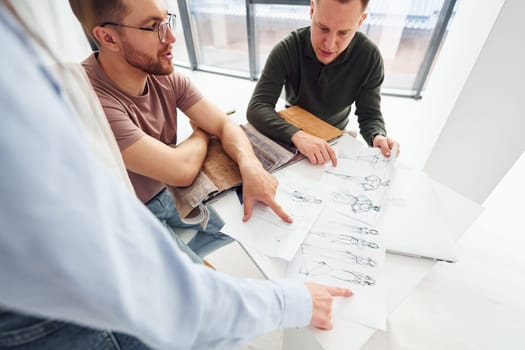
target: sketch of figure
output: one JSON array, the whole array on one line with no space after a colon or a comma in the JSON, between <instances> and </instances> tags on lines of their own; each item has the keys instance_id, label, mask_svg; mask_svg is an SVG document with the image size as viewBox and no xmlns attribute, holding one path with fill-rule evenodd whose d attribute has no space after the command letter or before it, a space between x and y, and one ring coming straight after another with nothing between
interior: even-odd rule
<instances>
[{"instance_id":1,"label":"sketch of figure","mask_svg":"<svg viewBox=\"0 0 525 350\"><path fill-rule=\"evenodd\" d=\"M299 273L306 276L320 276L325 275L342 281L360 285L365 286L372 286L376 284L376 282L374 278L368 275L358 272L352 271L346 268L332 268L326 261L321 260L319 261L311 261L314 265L309 267L305 265L307 264L301 266Z\"/></svg>"},{"instance_id":2,"label":"sketch of figure","mask_svg":"<svg viewBox=\"0 0 525 350\"><path fill-rule=\"evenodd\" d=\"M341 156L341 158L348 159L365 162L375 168L379 166L382 167L386 167L390 160L389 158L385 158L382 154L376 153L378 154L368 155L344 156Z\"/></svg>"},{"instance_id":3,"label":"sketch of figure","mask_svg":"<svg viewBox=\"0 0 525 350\"><path fill-rule=\"evenodd\" d=\"M364 286L372 286L376 284L374 278L368 275L346 269L342 269L340 270L336 270L330 273L329 276L343 281L361 285Z\"/></svg>"},{"instance_id":4,"label":"sketch of figure","mask_svg":"<svg viewBox=\"0 0 525 350\"><path fill-rule=\"evenodd\" d=\"M379 233L378 229L369 228L365 226L358 226L350 224L338 224L341 226L347 229L349 232L354 233L365 235L378 235Z\"/></svg>"},{"instance_id":5,"label":"sketch of figure","mask_svg":"<svg viewBox=\"0 0 525 350\"><path fill-rule=\"evenodd\" d=\"M355 264L364 265L372 267L376 267L376 261L369 257L364 255L360 256L355 254L348 250L343 250L324 247L317 247L306 243L301 245L301 252L303 256L315 260L330 259L339 265L341 265L349 262Z\"/></svg>"},{"instance_id":6,"label":"sketch of figure","mask_svg":"<svg viewBox=\"0 0 525 350\"><path fill-rule=\"evenodd\" d=\"M339 225L344 227L348 232L360 234L365 235L372 235L376 236L380 234L378 230L374 228L370 228L366 226L359 226L348 223L343 223L345 224L339 224ZM339 213L344 216L349 216L344 213Z\"/></svg>"},{"instance_id":7,"label":"sketch of figure","mask_svg":"<svg viewBox=\"0 0 525 350\"><path fill-rule=\"evenodd\" d=\"M317 236L325 238L331 238L331 243L346 245L353 245L361 249L367 247L374 249L379 249L379 244L372 242L353 236L346 234L334 234L326 232L321 232L311 231L310 233Z\"/></svg>"},{"instance_id":8,"label":"sketch of figure","mask_svg":"<svg viewBox=\"0 0 525 350\"><path fill-rule=\"evenodd\" d=\"M361 235L378 236L380 235L381 231L368 224L361 220L356 219L354 214L350 211L346 212L337 208L328 208L329 212L325 212L324 217L319 222L319 224L315 224L312 230L315 231L324 231L324 227L330 227L329 231L336 233L349 233Z\"/></svg>"},{"instance_id":9,"label":"sketch of figure","mask_svg":"<svg viewBox=\"0 0 525 350\"><path fill-rule=\"evenodd\" d=\"M367 197L363 195L355 196L350 193L346 191L342 191L340 192L332 192L332 199L337 203L345 204L351 206L352 212L356 213L367 212L373 210L379 212L381 207L373 204L371 200Z\"/></svg>"},{"instance_id":10,"label":"sketch of figure","mask_svg":"<svg viewBox=\"0 0 525 350\"><path fill-rule=\"evenodd\" d=\"M346 179L352 181L359 183L364 191L377 190L381 186L389 186L390 180L383 181L379 176L375 175L369 175L365 177L359 176L348 175L340 173L335 172L330 170L326 170L325 173Z\"/></svg>"},{"instance_id":11,"label":"sketch of figure","mask_svg":"<svg viewBox=\"0 0 525 350\"><path fill-rule=\"evenodd\" d=\"M289 193L288 193L292 198L292 200L299 202L310 203L317 204L321 204L322 200L311 195L305 194L297 190L295 190Z\"/></svg>"}]
</instances>

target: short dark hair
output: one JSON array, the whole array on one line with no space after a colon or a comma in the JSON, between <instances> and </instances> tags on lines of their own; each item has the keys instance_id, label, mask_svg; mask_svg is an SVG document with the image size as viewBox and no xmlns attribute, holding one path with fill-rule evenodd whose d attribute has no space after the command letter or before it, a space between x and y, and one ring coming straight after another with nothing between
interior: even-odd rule
<instances>
[{"instance_id":1,"label":"short dark hair","mask_svg":"<svg viewBox=\"0 0 525 350\"><path fill-rule=\"evenodd\" d=\"M368 6L370 0L360 0L362 4L363 8L363 11L365 11ZM349 2L353 0L336 0L340 3L344 4ZM316 4L319 3L320 0L314 0Z\"/></svg>"},{"instance_id":2,"label":"short dark hair","mask_svg":"<svg viewBox=\"0 0 525 350\"><path fill-rule=\"evenodd\" d=\"M92 34L93 28L105 22L120 22L124 16L128 13L128 9L122 0L69 0L70 7L76 17L82 25L87 35L92 39L94 39Z\"/></svg>"}]
</instances>

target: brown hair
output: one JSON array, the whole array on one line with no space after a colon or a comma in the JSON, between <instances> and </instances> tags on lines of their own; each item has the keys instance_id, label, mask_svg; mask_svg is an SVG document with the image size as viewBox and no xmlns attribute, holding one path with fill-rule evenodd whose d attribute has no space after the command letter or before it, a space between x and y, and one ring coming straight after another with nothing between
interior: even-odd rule
<instances>
[{"instance_id":1,"label":"brown hair","mask_svg":"<svg viewBox=\"0 0 525 350\"><path fill-rule=\"evenodd\" d=\"M105 22L120 22L124 16L128 13L128 9L122 0L69 0L70 7L76 17L82 25L87 35L94 40L92 33L94 27L98 26Z\"/></svg>"},{"instance_id":2,"label":"brown hair","mask_svg":"<svg viewBox=\"0 0 525 350\"><path fill-rule=\"evenodd\" d=\"M360 0L362 4L363 9L363 13L365 11L368 5L370 0ZM340 3L344 4L349 2L353 0L336 0ZM314 1L316 5L321 1L319 0L312 0Z\"/></svg>"}]
</instances>

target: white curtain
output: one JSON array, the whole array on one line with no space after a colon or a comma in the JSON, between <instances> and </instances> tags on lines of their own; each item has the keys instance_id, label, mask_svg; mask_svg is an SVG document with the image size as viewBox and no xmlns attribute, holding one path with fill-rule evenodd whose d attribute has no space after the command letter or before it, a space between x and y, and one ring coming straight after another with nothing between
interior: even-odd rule
<instances>
[{"instance_id":1,"label":"white curtain","mask_svg":"<svg viewBox=\"0 0 525 350\"><path fill-rule=\"evenodd\" d=\"M84 34L81 26L73 14L68 1L62 0L12 0L11 3L17 12L33 31L41 36L46 42L61 62L75 62L79 63L91 53L91 49L88 40Z\"/></svg>"},{"instance_id":2,"label":"white curtain","mask_svg":"<svg viewBox=\"0 0 525 350\"><path fill-rule=\"evenodd\" d=\"M100 103L80 63L91 53L90 45L79 24L71 10L67 1L61 0L15 0L10 2L24 22L44 41L46 46L52 51L53 55L49 55L47 51L38 45L34 45L40 51L44 61L49 63L50 70L61 84L66 96L72 107L77 113L73 116L78 117L86 133L89 144L93 152L113 173L118 181L122 182L133 193L133 188L131 184L115 139Z\"/></svg>"}]
</instances>

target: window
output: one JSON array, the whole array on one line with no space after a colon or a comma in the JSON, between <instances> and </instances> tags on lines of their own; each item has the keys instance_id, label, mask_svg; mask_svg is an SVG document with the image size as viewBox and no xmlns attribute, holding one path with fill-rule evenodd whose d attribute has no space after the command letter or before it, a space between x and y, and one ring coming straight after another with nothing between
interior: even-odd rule
<instances>
[{"instance_id":1,"label":"window","mask_svg":"<svg viewBox=\"0 0 525 350\"><path fill-rule=\"evenodd\" d=\"M309 0L289 0L285 1L265 0L188 0L179 2L185 4L187 16L190 20L184 30L192 33L189 38L186 32L186 41L190 40L195 46L187 45L190 62L193 52L194 58L190 66L195 69L212 70L257 79L269 53L275 44L293 30L310 24L309 11ZM385 63L385 81L383 85L383 93L420 98L424 85L436 56L446 35L447 28L454 16L454 10L457 0L372 0L368 9L369 16L360 29L364 33L377 44L382 53Z\"/></svg>"},{"instance_id":2,"label":"window","mask_svg":"<svg viewBox=\"0 0 525 350\"><path fill-rule=\"evenodd\" d=\"M375 0L370 2L369 17L362 26L361 30L380 47L385 65L385 81L383 85L384 90L412 96L418 98L420 94L429 71L445 36L447 24L453 15L453 8L456 1L436 0L401 0L395 1Z\"/></svg>"},{"instance_id":3,"label":"window","mask_svg":"<svg viewBox=\"0 0 525 350\"><path fill-rule=\"evenodd\" d=\"M173 51L174 61L176 64L187 67L191 67L190 59L188 53L186 40L185 35L186 30L182 16L182 14L185 14L185 11L180 11L177 5L177 0L167 0L166 3L169 12L176 14L176 22L177 20L176 28L174 33L176 40Z\"/></svg>"},{"instance_id":4,"label":"window","mask_svg":"<svg viewBox=\"0 0 525 350\"><path fill-rule=\"evenodd\" d=\"M221 0L189 0L189 5L191 22L194 29L194 40L197 48L196 55L199 66L220 70L247 77L249 69L248 42L246 28L246 5L244 0L235 0L231 1Z\"/></svg>"}]
</instances>

